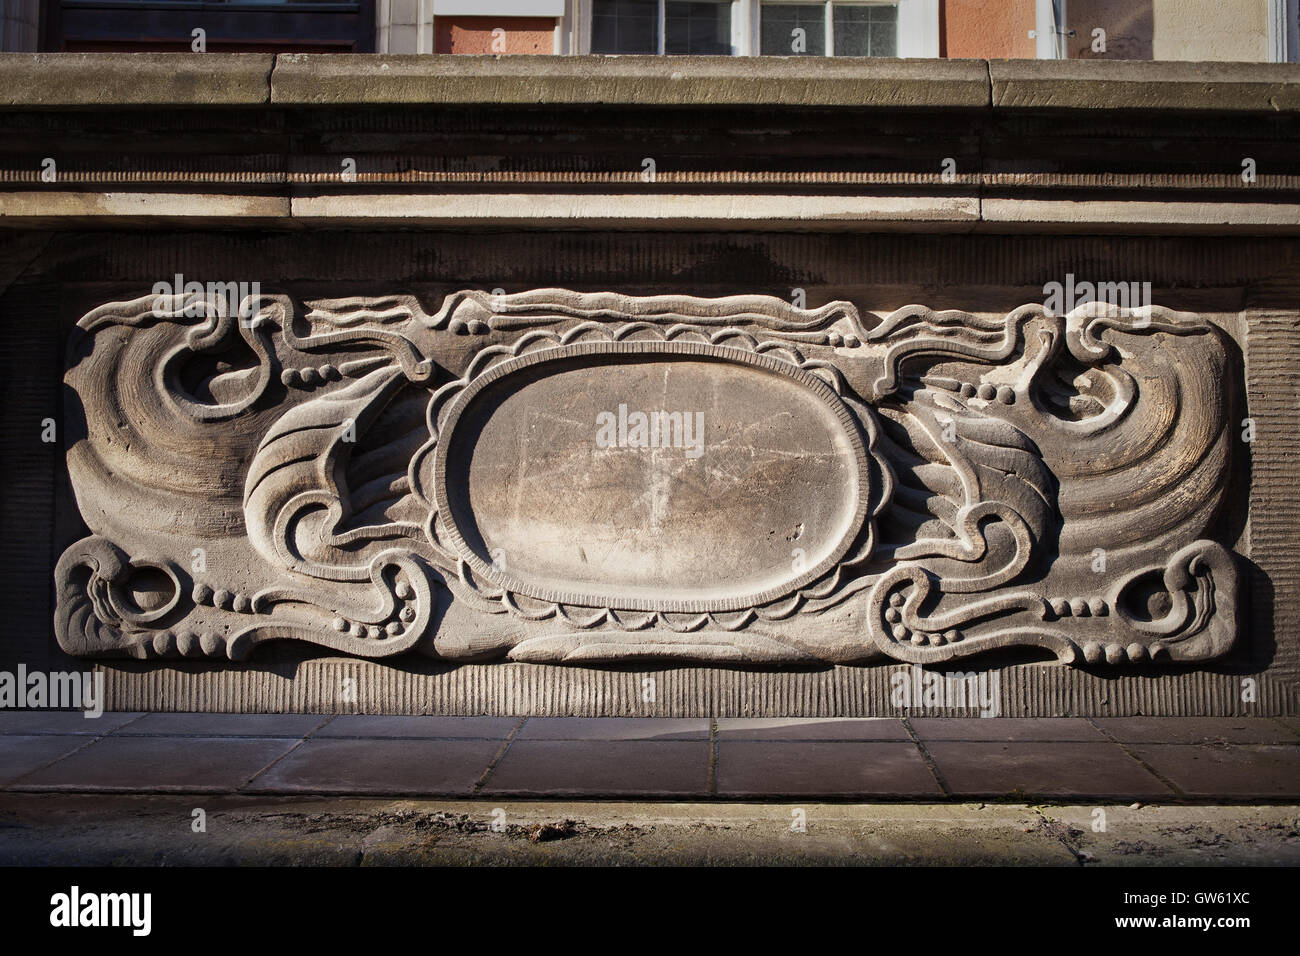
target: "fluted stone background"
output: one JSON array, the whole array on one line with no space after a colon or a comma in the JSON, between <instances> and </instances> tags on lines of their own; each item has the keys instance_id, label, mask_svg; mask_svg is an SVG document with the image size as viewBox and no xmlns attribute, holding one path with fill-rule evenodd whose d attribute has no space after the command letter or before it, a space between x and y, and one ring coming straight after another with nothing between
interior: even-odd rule
<instances>
[{"instance_id":1,"label":"fluted stone background","mask_svg":"<svg viewBox=\"0 0 1300 956\"><path fill-rule=\"evenodd\" d=\"M1074 669L1012 657L998 663L1001 714L1295 714L1300 662L1300 525L1294 504L1300 448L1296 417L1300 388L1293 370L1300 347L1300 239L1267 239L615 233L336 232L322 233L86 232L0 235L4 272L0 314L6 344L0 381L5 409L2 596L7 625L0 665L82 670L91 664L63 656L52 638L51 567L61 550L84 533L63 468L62 445L39 442L41 419L62 420L63 341L77 319L96 304L146 293L157 277L179 273L258 277L297 297L414 291L434 303L454 289L562 287L644 294L675 292L711 297L751 291L786 296L793 287L806 288L809 304L847 298L863 309L890 310L915 301L937 308L1001 311L1042 298L1041 283L1066 273L1149 277L1157 304L1203 314L1227 329L1244 352L1249 407L1259 438L1241 457L1250 477L1236 491L1227 539L1249 558L1244 635L1232 657L1202 668ZM415 658L372 663L274 645L237 665L103 663L112 707L134 709L435 713L830 715L891 714L890 679L903 665L767 673L684 667L606 670L514 664L447 666ZM1258 681L1258 702L1242 703L1242 679ZM654 702L642 700L647 678L655 680ZM355 681L355 700L344 691L347 677Z\"/></svg>"}]
</instances>

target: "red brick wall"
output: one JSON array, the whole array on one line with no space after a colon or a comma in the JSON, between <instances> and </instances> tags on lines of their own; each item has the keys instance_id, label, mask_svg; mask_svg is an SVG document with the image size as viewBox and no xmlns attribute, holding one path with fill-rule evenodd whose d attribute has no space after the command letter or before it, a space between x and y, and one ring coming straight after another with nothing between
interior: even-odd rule
<instances>
[{"instance_id":1,"label":"red brick wall","mask_svg":"<svg viewBox=\"0 0 1300 956\"><path fill-rule=\"evenodd\" d=\"M435 53L488 54L501 52L513 54L550 54L554 52L554 30L556 21L550 18L473 16L469 17L434 17ZM493 49L493 31L496 27L505 30L504 50Z\"/></svg>"},{"instance_id":2,"label":"red brick wall","mask_svg":"<svg viewBox=\"0 0 1300 956\"><path fill-rule=\"evenodd\" d=\"M1033 58L1037 55L1035 41L1027 34L1036 27L1035 0L943 0L942 40L944 56L952 58Z\"/></svg>"}]
</instances>

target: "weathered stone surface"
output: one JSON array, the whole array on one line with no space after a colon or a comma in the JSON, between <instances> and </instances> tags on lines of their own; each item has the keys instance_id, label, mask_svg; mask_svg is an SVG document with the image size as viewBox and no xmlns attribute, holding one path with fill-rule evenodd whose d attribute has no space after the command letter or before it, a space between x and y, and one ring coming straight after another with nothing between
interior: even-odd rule
<instances>
[{"instance_id":1,"label":"weathered stone surface","mask_svg":"<svg viewBox=\"0 0 1300 956\"><path fill-rule=\"evenodd\" d=\"M1300 229L1300 204L1284 202L1209 202L1180 198L1160 202L1133 200L1056 200L987 198L980 203L980 229L986 231L1018 231L1028 226L1046 232L1114 232L1114 223L1123 221L1125 233L1163 233L1176 229L1181 233L1212 236L1237 235L1294 234Z\"/></svg>"},{"instance_id":2,"label":"weathered stone surface","mask_svg":"<svg viewBox=\"0 0 1300 956\"><path fill-rule=\"evenodd\" d=\"M988 60L992 86L992 104L995 109L1143 110L1295 112L1300 109L1300 64L1218 63L1084 59L1067 60Z\"/></svg>"},{"instance_id":3,"label":"weathered stone surface","mask_svg":"<svg viewBox=\"0 0 1300 956\"><path fill-rule=\"evenodd\" d=\"M935 107L980 107L988 104L988 75L984 60L891 60L854 58L806 60L798 58L691 56L550 57L518 56L336 55L280 54L272 80L272 102L279 104L486 103L531 105L565 103L648 105L733 105Z\"/></svg>"},{"instance_id":4,"label":"weathered stone surface","mask_svg":"<svg viewBox=\"0 0 1300 956\"><path fill-rule=\"evenodd\" d=\"M932 665L1011 647L1035 648L1065 664L1107 665L1210 661L1227 653L1238 636L1236 557L1213 538L1231 479L1237 369L1219 328L1193 314L1086 303L1063 315L1029 304L1002 317L908 306L881 316L838 301L808 311L768 296L630 296L545 289L509 295L459 291L430 311L415 296L307 300L258 293L231 304L207 291L107 302L81 319L66 380L78 397L67 464L89 536L66 550L57 569L56 633L65 651L85 656L246 658L264 641L299 640L366 658L417 652L445 660L588 664L664 660L753 665L864 663L885 658Z\"/></svg>"},{"instance_id":5,"label":"weathered stone surface","mask_svg":"<svg viewBox=\"0 0 1300 956\"><path fill-rule=\"evenodd\" d=\"M9 53L0 58L0 105L11 107L42 107L126 105L211 105L268 103L270 95L270 74L276 58L271 54L118 53L114 54L60 53Z\"/></svg>"},{"instance_id":6,"label":"weathered stone surface","mask_svg":"<svg viewBox=\"0 0 1300 956\"><path fill-rule=\"evenodd\" d=\"M816 59L756 57L575 57L310 54L69 53L11 54L0 60L0 105L23 107L135 104L158 105L282 104L286 105L413 104L521 104L734 105L938 108L1153 109L1294 112L1300 108L1300 70L1293 64L1153 62L1101 60L954 60Z\"/></svg>"},{"instance_id":7,"label":"weathered stone surface","mask_svg":"<svg viewBox=\"0 0 1300 956\"><path fill-rule=\"evenodd\" d=\"M297 221L312 225L339 224L445 227L470 223L500 227L530 227L600 229L678 228L855 231L866 227L885 230L967 231L980 219L979 200L969 197L861 196L757 196L741 194L685 195L588 194L584 195L541 195L521 193L462 194L421 196L324 195L293 198L290 215ZM4 197L0 194L0 217L5 213Z\"/></svg>"},{"instance_id":8,"label":"weathered stone surface","mask_svg":"<svg viewBox=\"0 0 1300 956\"><path fill-rule=\"evenodd\" d=\"M169 220L187 225L204 222L221 223L236 219L251 227L287 218L291 210L291 201L286 197L212 194L116 192L12 192L0 194L0 224L21 224L29 226L51 226L70 221L85 223L100 223L110 220L116 225L146 224Z\"/></svg>"}]
</instances>

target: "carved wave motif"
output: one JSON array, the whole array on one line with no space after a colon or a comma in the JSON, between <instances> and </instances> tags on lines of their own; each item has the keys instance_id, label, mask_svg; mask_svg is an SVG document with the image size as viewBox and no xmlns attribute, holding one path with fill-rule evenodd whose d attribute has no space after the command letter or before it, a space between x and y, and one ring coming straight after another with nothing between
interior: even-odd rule
<instances>
[{"instance_id":1,"label":"carved wave motif","mask_svg":"<svg viewBox=\"0 0 1300 956\"><path fill-rule=\"evenodd\" d=\"M763 666L895 659L930 664L1016 647L1078 666L1206 661L1227 653L1237 635L1235 558L1214 535L1234 473L1231 428L1238 372L1222 331L1192 314L1085 306L1063 317L1029 304L1000 317L910 306L879 316L841 301L806 310L767 296L631 296L546 289L510 295L456 291L431 310L412 294L296 302L284 294L255 297L234 318L200 297L145 297L103 305L82 319L66 377L81 404L71 407L69 472L90 537L69 547L57 569L56 635L72 654L244 658L262 641L295 640L372 658L414 651L445 659L598 664L651 658Z\"/></svg>"}]
</instances>

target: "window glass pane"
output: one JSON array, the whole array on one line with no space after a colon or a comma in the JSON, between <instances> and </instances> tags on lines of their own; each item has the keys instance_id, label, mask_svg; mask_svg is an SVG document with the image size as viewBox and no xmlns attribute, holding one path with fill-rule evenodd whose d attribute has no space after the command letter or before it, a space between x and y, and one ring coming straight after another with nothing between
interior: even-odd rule
<instances>
[{"instance_id":1,"label":"window glass pane","mask_svg":"<svg viewBox=\"0 0 1300 956\"><path fill-rule=\"evenodd\" d=\"M666 7L665 52L669 54L699 54L730 55L732 51L731 36L731 2L667 2Z\"/></svg>"},{"instance_id":2,"label":"window glass pane","mask_svg":"<svg viewBox=\"0 0 1300 956\"><path fill-rule=\"evenodd\" d=\"M771 4L763 3L760 12L760 53L764 55L825 55L825 5L820 3L808 4Z\"/></svg>"},{"instance_id":3,"label":"window glass pane","mask_svg":"<svg viewBox=\"0 0 1300 956\"><path fill-rule=\"evenodd\" d=\"M834 54L838 56L897 56L897 5L891 4L855 5L836 3L833 7L833 34Z\"/></svg>"},{"instance_id":4,"label":"window glass pane","mask_svg":"<svg viewBox=\"0 0 1300 956\"><path fill-rule=\"evenodd\" d=\"M594 0L592 11L592 54L654 54L658 52L658 0Z\"/></svg>"}]
</instances>

